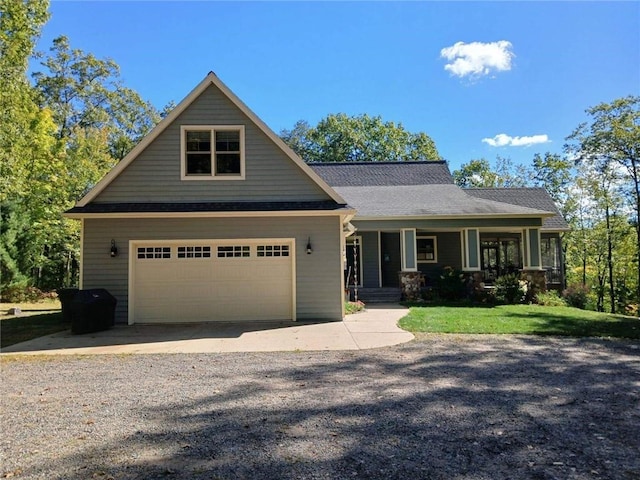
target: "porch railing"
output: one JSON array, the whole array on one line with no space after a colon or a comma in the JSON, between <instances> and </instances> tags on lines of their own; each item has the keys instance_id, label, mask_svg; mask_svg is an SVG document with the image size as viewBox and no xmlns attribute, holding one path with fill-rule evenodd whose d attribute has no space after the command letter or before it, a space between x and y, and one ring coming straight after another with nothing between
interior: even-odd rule
<instances>
[{"instance_id":1,"label":"porch railing","mask_svg":"<svg viewBox=\"0 0 640 480\"><path fill-rule=\"evenodd\" d=\"M483 278L486 283L491 284L500 276L510 273L516 273L521 269L518 267L495 269L483 269ZM545 271L546 284L562 284L562 270L558 267L544 267Z\"/></svg>"},{"instance_id":2,"label":"porch railing","mask_svg":"<svg viewBox=\"0 0 640 480\"><path fill-rule=\"evenodd\" d=\"M545 276L547 284L558 284L562 283L562 272L560 268L556 267L545 267Z\"/></svg>"}]
</instances>

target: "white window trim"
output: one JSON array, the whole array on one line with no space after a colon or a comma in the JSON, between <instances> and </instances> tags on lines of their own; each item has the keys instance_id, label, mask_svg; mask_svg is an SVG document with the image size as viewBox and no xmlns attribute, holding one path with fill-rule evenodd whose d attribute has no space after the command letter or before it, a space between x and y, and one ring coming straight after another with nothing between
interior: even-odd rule
<instances>
[{"instance_id":1,"label":"white window trim","mask_svg":"<svg viewBox=\"0 0 640 480\"><path fill-rule=\"evenodd\" d=\"M231 180L245 180L245 129L244 125L181 125L181 129L180 134L181 138L180 147L181 150L180 155L181 162L180 163L181 180L186 181ZM240 175L216 175L215 170L215 131L240 131ZM207 131L211 133L211 175L188 175L186 172L186 131Z\"/></svg>"},{"instance_id":2,"label":"white window trim","mask_svg":"<svg viewBox=\"0 0 640 480\"><path fill-rule=\"evenodd\" d=\"M437 240L437 236L433 235L418 235L416 238L416 257L417 263L438 263L438 255ZM434 258L431 260L422 260L418 259L418 249L417 242L422 239L429 239L433 240L434 250Z\"/></svg>"}]
</instances>

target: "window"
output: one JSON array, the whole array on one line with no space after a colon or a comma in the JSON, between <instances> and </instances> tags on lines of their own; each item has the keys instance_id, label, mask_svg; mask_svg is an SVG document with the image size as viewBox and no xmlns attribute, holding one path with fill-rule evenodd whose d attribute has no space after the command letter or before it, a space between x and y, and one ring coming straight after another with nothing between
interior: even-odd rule
<instances>
[{"instance_id":1,"label":"window","mask_svg":"<svg viewBox=\"0 0 640 480\"><path fill-rule=\"evenodd\" d=\"M211 258L211 246L180 246L177 250L177 258Z\"/></svg>"},{"instance_id":2,"label":"window","mask_svg":"<svg viewBox=\"0 0 640 480\"><path fill-rule=\"evenodd\" d=\"M182 126L181 130L182 152L181 156L182 180L231 179L244 179L244 126Z\"/></svg>"},{"instance_id":3,"label":"window","mask_svg":"<svg viewBox=\"0 0 640 480\"><path fill-rule=\"evenodd\" d=\"M137 259L166 259L171 258L171 251L170 247L138 247L137 250Z\"/></svg>"},{"instance_id":4,"label":"window","mask_svg":"<svg viewBox=\"0 0 640 480\"><path fill-rule=\"evenodd\" d=\"M289 257L289 245L259 245L257 248L257 257Z\"/></svg>"},{"instance_id":5,"label":"window","mask_svg":"<svg viewBox=\"0 0 640 480\"><path fill-rule=\"evenodd\" d=\"M218 258L246 257L250 257L250 246L217 246L217 254Z\"/></svg>"},{"instance_id":6,"label":"window","mask_svg":"<svg viewBox=\"0 0 640 480\"><path fill-rule=\"evenodd\" d=\"M435 236L420 236L416 238L417 256L417 261L421 263L437 263L437 244Z\"/></svg>"}]
</instances>

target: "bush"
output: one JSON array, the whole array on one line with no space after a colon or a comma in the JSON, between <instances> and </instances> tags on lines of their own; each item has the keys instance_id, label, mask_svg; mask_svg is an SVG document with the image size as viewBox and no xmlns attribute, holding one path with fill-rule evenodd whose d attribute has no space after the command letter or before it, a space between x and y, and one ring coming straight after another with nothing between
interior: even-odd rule
<instances>
[{"instance_id":1,"label":"bush","mask_svg":"<svg viewBox=\"0 0 640 480\"><path fill-rule=\"evenodd\" d=\"M455 270L451 267L444 267L436 282L436 294L440 299L447 300L460 300L466 296L465 275L460 271Z\"/></svg>"},{"instance_id":2,"label":"bush","mask_svg":"<svg viewBox=\"0 0 640 480\"><path fill-rule=\"evenodd\" d=\"M589 289L586 285L578 284L573 284L563 291L562 295L568 305L574 307L581 309L585 309L588 299Z\"/></svg>"},{"instance_id":3,"label":"bush","mask_svg":"<svg viewBox=\"0 0 640 480\"><path fill-rule=\"evenodd\" d=\"M544 306L566 306L566 302L559 295L557 291L553 290L550 290L546 292L540 292L536 295L535 300L537 304Z\"/></svg>"},{"instance_id":4,"label":"bush","mask_svg":"<svg viewBox=\"0 0 640 480\"><path fill-rule=\"evenodd\" d=\"M3 287L0 293L1 301L7 303L36 302L47 298L55 298L55 295L52 297L51 294L45 293L35 287L29 286L19 283L14 283Z\"/></svg>"},{"instance_id":5,"label":"bush","mask_svg":"<svg viewBox=\"0 0 640 480\"><path fill-rule=\"evenodd\" d=\"M528 285L526 281L520 280L516 274L507 274L497 278L495 284L495 296L498 301L508 304L514 304L522 302L528 290Z\"/></svg>"},{"instance_id":6,"label":"bush","mask_svg":"<svg viewBox=\"0 0 640 480\"><path fill-rule=\"evenodd\" d=\"M364 310L365 308L365 304L361 301L355 302L347 301L349 302L345 302L345 314L351 314L359 312Z\"/></svg>"}]
</instances>

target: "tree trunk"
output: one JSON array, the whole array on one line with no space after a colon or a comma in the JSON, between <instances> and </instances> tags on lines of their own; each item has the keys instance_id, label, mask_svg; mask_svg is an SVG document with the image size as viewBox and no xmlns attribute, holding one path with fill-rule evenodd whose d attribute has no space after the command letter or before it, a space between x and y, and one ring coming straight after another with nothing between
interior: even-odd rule
<instances>
[{"instance_id":1,"label":"tree trunk","mask_svg":"<svg viewBox=\"0 0 640 480\"><path fill-rule=\"evenodd\" d=\"M611 231L610 216L610 211L608 202L605 209L606 226L607 232L607 264L609 280L609 293L611 305L610 307L612 315L616 313L616 304L614 283L613 266L613 239L612 241L613 232Z\"/></svg>"}]
</instances>

